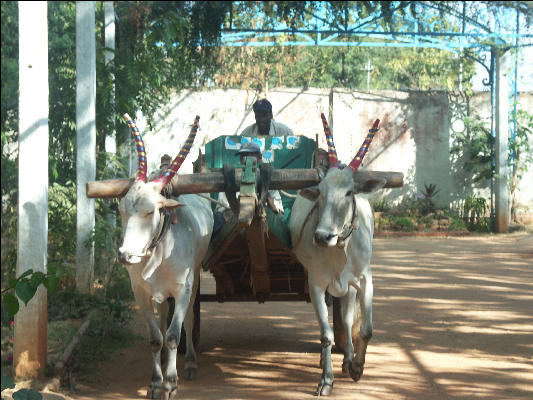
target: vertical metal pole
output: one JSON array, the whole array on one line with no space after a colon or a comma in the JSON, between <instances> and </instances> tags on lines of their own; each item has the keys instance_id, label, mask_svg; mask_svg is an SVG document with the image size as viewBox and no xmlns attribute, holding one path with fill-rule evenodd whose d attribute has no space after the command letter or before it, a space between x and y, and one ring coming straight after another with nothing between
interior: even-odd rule
<instances>
[{"instance_id":1,"label":"vertical metal pole","mask_svg":"<svg viewBox=\"0 0 533 400\"><path fill-rule=\"evenodd\" d=\"M515 47L514 58L514 80L512 88L513 92L513 115L511 136L511 140L515 140L516 136L517 116L517 94L518 72L518 67L519 45L519 36L518 38L519 30L519 11L517 8L516 31ZM516 156L514 150L511 155L513 168L512 174L514 175L517 166L515 158Z\"/></svg>"},{"instance_id":2,"label":"vertical metal pole","mask_svg":"<svg viewBox=\"0 0 533 400\"><path fill-rule=\"evenodd\" d=\"M507 187L508 176L507 161L507 149L509 137L509 121L508 117L509 107L509 86L508 81L509 51L500 48L496 52L496 61L495 102L495 122L496 132L495 151L496 167L495 171L496 175L495 180L495 233L503 233L507 231L509 222L509 195Z\"/></svg>"},{"instance_id":3,"label":"vertical metal pole","mask_svg":"<svg viewBox=\"0 0 533 400\"><path fill-rule=\"evenodd\" d=\"M491 100L491 134L492 138L496 138L495 129L495 56L495 49L491 47L491 55L489 77ZM490 190L491 194L490 199L490 207L491 229L494 233L495 229L495 224L494 201L494 177L492 177L490 181ZM494 144L492 144L491 149L491 170L494 171L495 169L495 163Z\"/></svg>"},{"instance_id":4,"label":"vertical metal pole","mask_svg":"<svg viewBox=\"0 0 533 400\"><path fill-rule=\"evenodd\" d=\"M19 155L18 166L19 170L18 195L18 243L16 272L18 276L30 269L44 273L47 271L48 201L48 153L49 137L48 118L49 114L47 8L47 2L39 2L19 1ZM25 307L21 301L19 312L15 315L14 334L14 373L17 378L26 379L42 376L46 366L47 342L47 293L42 284L34 296Z\"/></svg>"},{"instance_id":5,"label":"vertical metal pole","mask_svg":"<svg viewBox=\"0 0 533 400\"><path fill-rule=\"evenodd\" d=\"M87 245L95 225L95 208L94 199L88 199L86 195L86 183L95 179L96 153L95 103L96 87L95 36L95 6L94 1L76 1L76 75L77 79L76 102L77 148L76 166L77 170L77 240L76 263L76 285L78 290L83 293L91 292L94 273L94 242Z\"/></svg>"}]
</instances>

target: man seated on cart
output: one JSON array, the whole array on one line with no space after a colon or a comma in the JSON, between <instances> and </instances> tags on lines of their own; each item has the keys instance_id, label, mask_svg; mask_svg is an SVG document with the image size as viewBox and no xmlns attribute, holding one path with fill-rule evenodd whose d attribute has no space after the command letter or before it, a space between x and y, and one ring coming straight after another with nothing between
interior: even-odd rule
<instances>
[{"instance_id":1,"label":"man seated on cart","mask_svg":"<svg viewBox=\"0 0 533 400\"><path fill-rule=\"evenodd\" d=\"M253 109L256 122L243 130L240 135L248 137L267 136L290 136L294 135L292 130L288 126L273 119L272 104L266 99L259 99L253 105ZM226 196L223 192L219 194L218 200L220 204L216 206L214 214L215 221L214 228L214 232L218 231L231 217L232 213ZM284 215L284 210L281 196L278 190L269 190L266 204L275 214ZM253 142L248 142L243 144L241 148L236 154L241 156L241 165L245 156L255 156L260 164L262 155L259 146Z\"/></svg>"},{"instance_id":2,"label":"man seated on cart","mask_svg":"<svg viewBox=\"0 0 533 400\"><path fill-rule=\"evenodd\" d=\"M286 125L276 121L273 119L272 104L266 99L258 99L253 105L253 109L255 117L256 123L253 124L247 127L241 132L241 136L277 136L294 135L291 129Z\"/></svg>"}]
</instances>

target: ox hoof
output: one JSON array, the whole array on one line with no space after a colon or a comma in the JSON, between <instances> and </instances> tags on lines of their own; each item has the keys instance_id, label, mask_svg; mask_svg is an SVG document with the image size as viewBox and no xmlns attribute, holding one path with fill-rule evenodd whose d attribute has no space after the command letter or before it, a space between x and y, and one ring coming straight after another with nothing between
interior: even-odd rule
<instances>
[{"instance_id":1,"label":"ox hoof","mask_svg":"<svg viewBox=\"0 0 533 400\"><path fill-rule=\"evenodd\" d=\"M329 396L332 392L333 386L332 384L324 383L319 383L316 394L318 396Z\"/></svg>"},{"instance_id":2,"label":"ox hoof","mask_svg":"<svg viewBox=\"0 0 533 400\"><path fill-rule=\"evenodd\" d=\"M177 399L177 394L178 388L176 387L174 388L166 388L163 390L162 390L160 399L163 400L172 400Z\"/></svg>"},{"instance_id":3,"label":"ox hoof","mask_svg":"<svg viewBox=\"0 0 533 400\"><path fill-rule=\"evenodd\" d=\"M342 368L342 373L347 374L348 374L352 363L351 361L343 361Z\"/></svg>"},{"instance_id":4,"label":"ox hoof","mask_svg":"<svg viewBox=\"0 0 533 400\"><path fill-rule=\"evenodd\" d=\"M197 377L197 368L193 367L189 367L191 368L185 368L184 373L184 378L187 380L195 380Z\"/></svg>"},{"instance_id":5,"label":"ox hoof","mask_svg":"<svg viewBox=\"0 0 533 400\"><path fill-rule=\"evenodd\" d=\"M359 381L363 374L364 366L365 365L358 365L354 363L351 363L349 367L349 371L350 376L355 382Z\"/></svg>"},{"instance_id":6,"label":"ox hoof","mask_svg":"<svg viewBox=\"0 0 533 400\"><path fill-rule=\"evenodd\" d=\"M149 399L161 399L162 397L162 389L161 384L153 384L151 383L148 388L146 397Z\"/></svg>"}]
</instances>

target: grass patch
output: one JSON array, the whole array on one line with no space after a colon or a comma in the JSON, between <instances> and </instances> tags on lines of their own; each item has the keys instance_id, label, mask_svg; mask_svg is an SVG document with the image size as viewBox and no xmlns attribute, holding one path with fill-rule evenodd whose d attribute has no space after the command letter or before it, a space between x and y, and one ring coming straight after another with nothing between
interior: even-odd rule
<instances>
[{"instance_id":1,"label":"grass patch","mask_svg":"<svg viewBox=\"0 0 533 400\"><path fill-rule=\"evenodd\" d=\"M142 338L130 325L131 317L131 308L126 306L117 318L117 314L111 311L103 314L95 314L87 331L80 341L74 355L74 359L72 371L78 377L83 376L84 380L94 374L97 370L99 363L108 359L115 353L131 345L134 340Z\"/></svg>"}]
</instances>

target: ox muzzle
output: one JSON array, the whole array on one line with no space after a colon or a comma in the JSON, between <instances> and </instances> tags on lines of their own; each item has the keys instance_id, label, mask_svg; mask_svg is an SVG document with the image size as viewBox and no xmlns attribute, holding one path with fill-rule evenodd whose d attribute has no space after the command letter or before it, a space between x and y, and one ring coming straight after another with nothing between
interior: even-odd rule
<instances>
[{"instance_id":1,"label":"ox muzzle","mask_svg":"<svg viewBox=\"0 0 533 400\"><path fill-rule=\"evenodd\" d=\"M337 243L338 235L330 232L319 229L317 229L314 234L314 241L315 245L322 247L328 247L335 246Z\"/></svg>"},{"instance_id":2,"label":"ox muzzle","mask_svg":"<svg viewBox=\"0 0 533 400\"><path fill-rule=\"evenodd\" d=\"M141 262L141 261L144 256L148 256L152 255L150 250L141 255L133 254L126 250L122 248L121 247L118 251L118 259L120 263L126 266L132 265Z\"/></svg>"}]
</instances>

